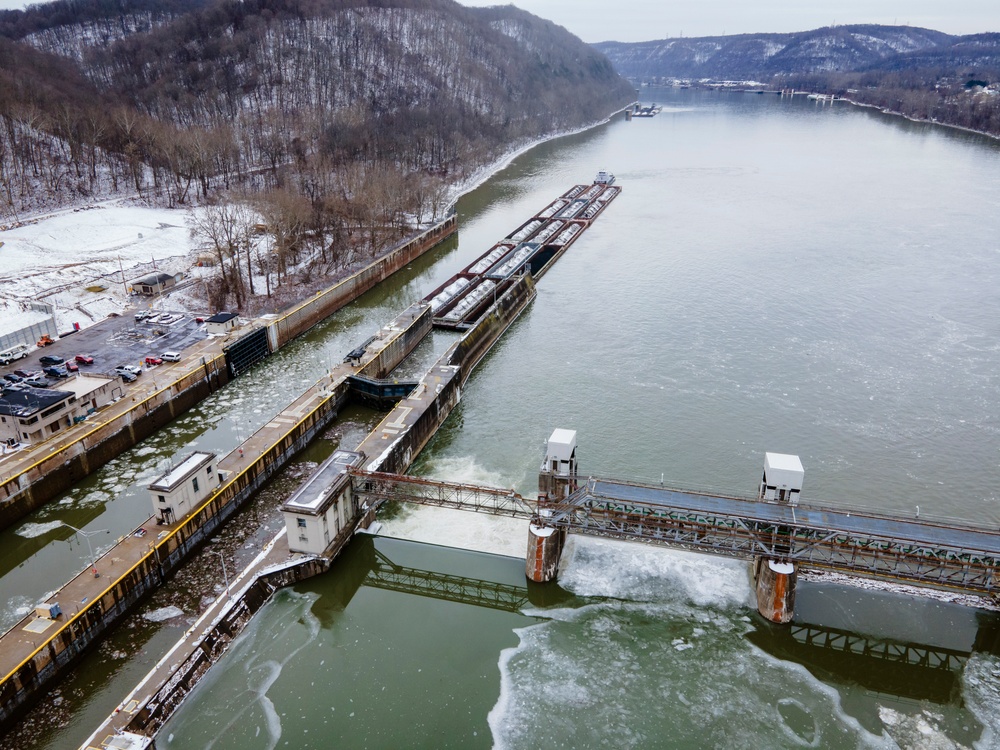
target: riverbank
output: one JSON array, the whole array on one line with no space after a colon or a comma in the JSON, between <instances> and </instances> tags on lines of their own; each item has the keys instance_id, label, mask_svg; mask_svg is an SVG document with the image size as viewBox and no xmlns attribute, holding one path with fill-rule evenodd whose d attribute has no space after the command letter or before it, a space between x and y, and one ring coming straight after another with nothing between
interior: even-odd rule
<instances>
[{"instance_id":1,"label":"riverbank","mask_svg":"<svg viewBox=\"0 0 1000 750\"><path fill-rule=\"evenodd\" d=\"M945 122L935 119L919 118L908 115L907 114L877 105L858 101L845 96L840 96L833 101L843 101L857 107L876 110L884 114L905 119L911 122L923 124L939 126L978 135L984 136L996 141L1000 141L1000 135Z\"/></svg>"},{"instance_id":2,"label":"riverbank","mask_svg":"<svg viewBox=\"0 0 1000 750\"><path fill-rule=\"evenodd\" d=\"M460 198L476 189L505 169L518 158L538 146L557 139L583 133L611 122L614 117L624 112L628 107L613 111L605 118L579 128L557 132L545 137L529 141L513 147L506 152L493 162L478 169L467 178L448 190L447 206L451 207L455 206Z\"/></svg>"}]
</instances>

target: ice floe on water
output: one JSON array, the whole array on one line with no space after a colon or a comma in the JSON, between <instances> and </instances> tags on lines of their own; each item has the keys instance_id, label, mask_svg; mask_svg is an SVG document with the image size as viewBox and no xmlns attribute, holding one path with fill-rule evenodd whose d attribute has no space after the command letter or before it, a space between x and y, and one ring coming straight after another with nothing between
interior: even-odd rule
<instances>
[{"instance_id":1,"label":"ice floe on water","mask_svg":"<svg viewBox=\"0 0 1000 750\"><path fill-rule=\"evenodd\" d=\"M19 527L15 532L19 536L26 538L36 538L63 526L63 522L59 520L41 523L29 522Z\"/></svg>"},{"instance_id":2,"label":"ice floe on water","mask_svg":"<svg viewBox=\"0 0 1000 750\"><path fill-rule=\"evenodd\" d=\"M957 743L948 737L940 725L943 717L926 708L910 715L885 706L879 706L879 717L886 727L886 731L898 747L908 750L967 750L967 746ZM978 742L976 747L993 747L993 745L980 746Z\"/></svg>"},{"instance_id":3,"label":"ice floe on water","mask_svg":"<svg viewBox=\"0 0 1000 750\"><path fill-rule=\"evenodd\" d=\"M496 748L509 749L542 747L593 747L640 748L660 746L749 748L772 747L894 747L887 737L870 733L842 709L838 692L815 679L806 669L763 654L744 637L749 627L737 611L708 613L690 602L678 601L658 605L611 600L574 609L557 609L549 621L517 630L520 644L501 653L501 695L488 717Z\"/></svg>"},{"instance_id":4,"label":"ice floe on water","mask_svg":"<svg viewBox=\"0 0 1000 750\"><path fill-rule=\"evenodd\" d=\"M767 747L897 747L887 734L872 734L843 709L839 691L820 681L802 666L769 655L745 637L753 628L749 615L751 594L746 563L605 540L570 537L560 569L560 583L567 590L595 601L579 606L529 610L524 613L546 621L516 631L521 643L500 655L501 691L488 719L496 747L506 750L550 746L640 748L656 746L752 748Z\"/></svg>"},{"instance_id":5,"label":"ice floe on water","mask_svg":"<svg viewBox=\"0 0 1000 750\"><path fill-rule=\"evenodd\" d=\"M964 702L984 727L982 737L973 745L978 750L997 750L1000 746L1000 656L989 654L975 653L967 662L963 671L962 680Z\"/></svg>"},{"instance_id":6,"label":"ice floe on water","mask_svg":"<svg viewBox=\"0 0 1000 750\"><path fill-rule=\"evenodd\" d=\"M184 615L184 611L178 607L174 606L168 606L142 614L143 618L151 622L164 622Z\"/></svg>"}]
</instances>

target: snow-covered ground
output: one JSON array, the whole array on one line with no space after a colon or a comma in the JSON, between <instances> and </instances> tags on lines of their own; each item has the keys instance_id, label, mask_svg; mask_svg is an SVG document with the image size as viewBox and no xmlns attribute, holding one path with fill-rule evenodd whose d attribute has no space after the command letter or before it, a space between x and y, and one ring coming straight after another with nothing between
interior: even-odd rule
<instances>
[{"instance_id":1,"label":"snow-covered ground","mask_svg":"<svg viewBox=\"0 0 1000 750\"><path fill-rule=\"evenodd\" d=\"M35 300L54 305L58 332L69 330L75 322L84 328L113 314L120 314L137 301L127 293L129 283L157 271L184 274L186 279L212 274L214 269L198 267L198 246L190 231L191 209L174 209L137 206L124 199L76 207L23 220L22 225L9 228L0 226L0 335L37 323L44 315L28 308L27 301ZM517 144L494 162L476 170L447 191L450 204L511 163L515 158L543 141L588 129L601 123L594 123L580 129L559 133L534 141ZM192 287L170 297L172 306L201 305L192 300ZM265 289L262 277L253 280L258 293Z\"/></svg>"},{"instance_id":2,"label":"snow-covered ground","mask_svg":"<svg viewBox=\"0 0 1000 750\"><path fill-rule=\"evenodd\" d=\"M182 272L189 277L197 261L197 252L188 227L188 211L107 203L58 213L0 232L0 312L5 330L13 330L32 323L39 313L23 310L25 300L38 300L55 305L58 331L68 330L75 322L85 327L115 313L120 313L132 303L125 286L135 279L156 271Z\"/></svg>"}]
</instances>

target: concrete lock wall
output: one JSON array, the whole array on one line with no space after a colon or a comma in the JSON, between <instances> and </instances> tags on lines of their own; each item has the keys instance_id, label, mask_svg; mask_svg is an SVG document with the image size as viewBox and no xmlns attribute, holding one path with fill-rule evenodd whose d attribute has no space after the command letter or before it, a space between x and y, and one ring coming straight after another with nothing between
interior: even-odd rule
<instances>
[{"instance_id":1,"label":"concrete lock wall","mask_svg":"<svg viewBox=\"0 0 1000 750\"><path fill-rule=\"evenodd\" d=\"M150 547L150 551L127 572L113 583L85 609L73 616L0 685L0 726L8 724L69 664L106 631L139 599L162 583L163 579L175 570L190 553L206 539L293 456L328 426L350 393L347 384L343 382L323 401L279 438L255 460L221 487L175 530Z\"/></svg>"},{"instance_id":2,"label":"concrete lock wall","mask_svg":"<svg viewBox=\"0 0 1000 750\"><path fill-rule=\"evenodd\" d=\"M0 485L0 529L8 527L61 493L126 450L130 449L177 416L185 412L228 382L224 359L220 354L148 397L135 403L126 411L95 427L70 443L22 470Z\"/></svg>"},{"instance_id":3,"label":"concrete lock wall","mask_svg":"<svg viewBox=\"0 0 1000 750\"><path fill-rule=\"evenodd\" d=\"M519 278L498 301L496 305L484 315L477 325L468 331L453 349L449 364L460 366L463 385L474 369L500 337L533 299L536 293L535 281L529 274Z\"/></svg>"},{"instance_id":4,"label":"concrete lock wall","mask_svg":"<svg viewBox=\"0 0 1000 750\"><path fill-rule=\"evenodd\" d=\"M197 642L187 658L172 671L170 678L160 684L127 725L127 731L152 737L191 691L203 675L225 652L230 644L277 590L326 572L356 532L362 518L360 513L342 529L327 552L321 557L304 558L279 568L262 571L238 593L232 605Z\"/></svg>"},{"instance_id":5,"label":"concrete lock wall","mask_svg":"<svg viewBox=\"0 0 1000 750\"><path fill-rule=\"evenodd\" d=\"M433 329L433 314L429 305L416 305L410 308L417 314L411 326L400 332L395 332L392 339L379 351L377 355L359 369L358 374L372 378L386 378L425 337Z\"/></svg>"},{"instance_id":6,"label":"concrete lock wall","mask_svg":"<svg viewBox=\"0 0 1000 750\"><path fill-rule=\"evenodd\" d=\"M382 456L378 466L369 468L380 471L403 474L460 400L462 387L477 364L535 296L535 284L529 275L520 279L509 289L492 310L439 360L459 369L440 372L442 379L440 390L433 400L420 414L409 429L398 438Z\"/></svg>"},{"instance_id":7,"label":"concrete lock wall","mask_svg":"<svg viewBox=\"0 0 1000 750\"><path fill-rule=\"evenodd\" d=\"M231 606L201 638L192 652L173 672L169 680L161 685L129 722L127 731L142 735L152 736L187 696L203 675L226 651L232 641L279 588L291 585L328 571L333 557L304 559L281 569L263 572L239 593Z\"/></svg>"},{"instance_id":8,"label":"concrete lock wall","mask_svg":"<svg viewBox=\"0 0 1000 750\"><path fill-rule=\"evenodd\" d=\"M296 306L269 325L269 341L273 351L311 328L388 277L455 233L457 224L455 216L451 216L439 224L391 251L378 260L334 286L319 292L312 298Z\"/></svg>"},{"instance_id":9,"label":"concrete lock wall","mask_svg":"<svg viewBox=\"0 0 1000 750\"><path fill-rule=\"evenodd\" d=\"M198 369L136 405L130 410L23 470L0 485L0 530L9 526L71 487L78 481L135 445L230 381L223 354L208 360ZM268 328L268 341L272 352L302 333L456 232L456 218L452 216L436 226L400 246L350 278L316 295L273 323ZM378 366L380 372L388 372L391 356L387 355Z\"/></svg>"}]
</instances>

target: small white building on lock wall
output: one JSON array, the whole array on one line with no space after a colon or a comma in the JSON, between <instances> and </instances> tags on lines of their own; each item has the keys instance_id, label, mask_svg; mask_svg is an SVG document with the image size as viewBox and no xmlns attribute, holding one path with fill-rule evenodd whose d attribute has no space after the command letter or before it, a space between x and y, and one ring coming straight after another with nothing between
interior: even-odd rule
<instances>
[{"instance_id":1,"label":"small white building on lock wall","mask_svg":"<svg viewBox=\"0 0 1000 750\"><path fill-rule=\"evenodd\" d=\"M217 469L217 456L212 453L195 451L166 473L148 486L154 513L158 523L169 525L180 521L194 510L222 484L223 476Z\"/></svg>"},{"instance_id":2,"label":"small white building on lock wall","mask_svg":"<svg viewBox=\"0 0 1000 750\"><path fill-rule=\"evenodd\" d=\"M289 551L321 555L358 512L350 487L349 467L360 465L364 459L364 453L342 450L337 450L319 468L281 507L285 521Z\"/></svg>"},{"instance_id":3,"label":"small white building on lock wall","mask_svg":"<svg viewBox=\"0 0 1000 750\"><path fill-rule=\"evenodd\" d=\"M765 464L758 497L763 500L785 502L794 505L798 503L804 479L804 469L798 456L789 454L765 453Z\"/></svg>"}]
</instances>

